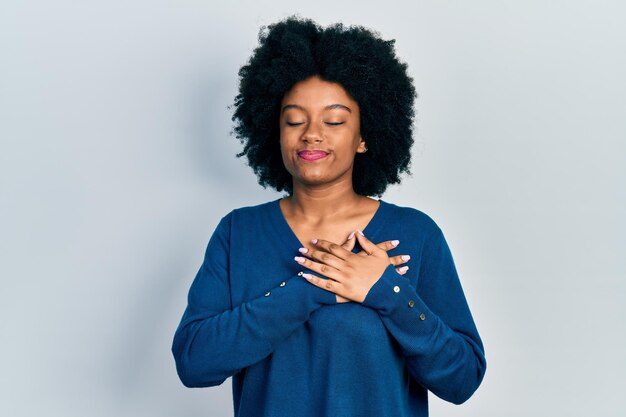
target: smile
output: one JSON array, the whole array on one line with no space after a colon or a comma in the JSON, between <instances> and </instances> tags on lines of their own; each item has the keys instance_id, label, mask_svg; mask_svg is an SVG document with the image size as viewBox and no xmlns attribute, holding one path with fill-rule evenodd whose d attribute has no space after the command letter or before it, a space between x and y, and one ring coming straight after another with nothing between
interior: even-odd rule
<instances>
[{"instance_id":1,"label":"smile","mask_svg":"<svg viewBox=\"0 0 626 417\"><path fill-rule=\"evenodd\" d=\"M301 151L297 153L299 157L300 158L307 161L312 161L319 160L326 157L329 154L323 151Z\"/></svg>"}]
</instances>

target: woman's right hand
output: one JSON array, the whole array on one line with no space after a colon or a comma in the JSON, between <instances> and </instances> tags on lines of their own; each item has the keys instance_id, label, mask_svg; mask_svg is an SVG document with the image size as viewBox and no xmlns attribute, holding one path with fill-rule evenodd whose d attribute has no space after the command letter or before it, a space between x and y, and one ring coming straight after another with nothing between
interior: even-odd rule
<instances>
[{"instance_id":1,"label":"woman's right hand","mask_svg":"<svg viewBox=\"0 0 626 417\"><path fill-rule=\"evenodd\" d=\"M408 255L396 255L398 256L389 257L390 263L396 266L396 270L399 274L404 275L409 268L408 266L404 266L398 267L400 265L407 262L411 257ZM353 231L341 245L345 250L352 251L356 243L356 239ZM386 251L393 249L397 246L399 242L395 243L391 240L392 241L384 241L377 244L378 247ZM336 294L338 303L350 302L351 301ZM368 256L365 251L362 250L356 254L362 256Z\"/></svg>"}]
</instances>

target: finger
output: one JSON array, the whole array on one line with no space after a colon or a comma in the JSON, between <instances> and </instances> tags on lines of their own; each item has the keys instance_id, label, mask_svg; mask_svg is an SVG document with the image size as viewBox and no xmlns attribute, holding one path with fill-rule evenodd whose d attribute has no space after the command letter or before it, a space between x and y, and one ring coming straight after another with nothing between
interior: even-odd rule
<instances>
[{"instance_id":1,"label":"finger","mask_svg":"<svg viewBox=\"0 0 626 417\"><path fill-rule=\"evenodd\" d=\"M395 256L388 258L390 259L390 263L396 266L408 262L406 261L410 260L410 255L397 255L399 256Z\"/></svg>"},{"instance_id":2,"label":"finger","mask_svg":"<svg viewBox=\"0 0 626 417\"><path fill-rule=\"evenodd\" d=\"M403 275L408 271L409 267L410 266L405 266L397 268L396 267L396 271L400 274Z\"/></svg>"},{"instance_id":3,"label":"finger","mask_svg":"<svg viewBox=\"0 0 626 417\"><path fill-rule=\"evenodd\" d=\"M368 239L364 236L363 232L359 229L357 229L357 233L356 236L359 243L365 252L366 252L370 255L375 255L379 254L383 251L379 248Z\"/></svg>"},{"instance_id":4,"label":"finger","mask_svg":"<svg viewBox=\"0 0 626 417\"><path fill-rule=\"evenodd\" d=\"M377 246L381 249L387 251L393 249L398 246L399 242L399 240L390 240L388 241L384 241L377 244L375 245ZM368 256L367 255L364 251L360 251L356 254L364 256Z\"/></svg>"},{"instance_id":5,"label":"finger","mask_svg":"<svg viewBox=\"0 0 626 417\"><path fill-rule=\"evenodd\" d=\"M331 266L336 269L340 270L343 269L345 263L343 259L339 258L333 254L322 250L311 249L305 248L300 248L299 251L304 254L308 257L321 263Z\"/></svg>"},{"instance_id":6,"label":"finger","mask_svg":"<svg viewBox=\"0 0 626 417\"><path fill-rule=\"evenodd\" d=\"M351 252L355 246L356 240L354 237L354 232L351 232L349 236L348 236L346 240L342 245L343 248Z\"/></svg>"},{"instance_id":7,"label":"finger","mask_svg":"<svg viewBox=\"0 0 626 417\"><path fill-rule=\"evenodd\" d=\"M377 246L381 249L387 251L393 249L398 246L399 242L399 240L391 240L387 241L381 242L376 245Z\"/></svg>"},{"instance_id":8,"label":"finger","mask_svg":"<svg viewBox=\"0 0 626 417\"><path fill-rule=\"evenodd\" d=\"M303 257L297 256L293 259L301 265L311 270L334 280L337 281L341 278L340 271L328 265L319 263Z\"/></svg>"},{"instance_id":9,"label":"finger","mask_svg":"<svg viewBox=\"0 0 626 417\"><path fill-rule=\"evenodd\" d=\"M338 294L340 292L343 285L340 283L331 279L326 279L307 273L302 273L302 276L310 283L325 290Z\"/></svg>"},{"instance_id":10,"label":"finger","mask_svg":"<svg viewBox=\"0 0 626 417\"><path fill-rule=\"evenodd\" d=\"M313 239L311 242L314 244L316 249L320 248L319 249L331 254L343 260L348 258L354 254L347 250L340 245L330 241L322 239Z\"/></svg>"}]
</instances>

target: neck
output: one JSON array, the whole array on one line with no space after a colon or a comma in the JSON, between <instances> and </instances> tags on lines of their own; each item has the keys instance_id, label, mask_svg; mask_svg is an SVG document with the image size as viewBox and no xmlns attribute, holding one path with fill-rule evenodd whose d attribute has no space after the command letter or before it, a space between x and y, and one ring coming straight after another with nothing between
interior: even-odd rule
<instances>
[{"instance_id":1,"label":"neck","mask_svg":"<svg viewBox=\"0 0 626 417\"><path fill-rule=\"evenodd\" d=\"M327 219L347 213L353 212L355 208L368 198L355 193L352 187L352 183L346 184L341 184L325 185L321 187L312 187L294 182L293 193L290 197L286 198L287 209L292 213L310 220L312 222L317 222L322 219Z\"/></svg>"}]
</instances>

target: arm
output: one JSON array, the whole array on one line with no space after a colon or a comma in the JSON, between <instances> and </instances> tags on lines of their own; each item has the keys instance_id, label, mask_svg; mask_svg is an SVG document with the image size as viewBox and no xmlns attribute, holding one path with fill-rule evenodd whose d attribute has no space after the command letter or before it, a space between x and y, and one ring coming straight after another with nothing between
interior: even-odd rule
<instances>
[{"instance_id":1,"label":"arm","mask_svg":"<svg viewBox=\"0 0 626 417\"><path fill-rule=\"evenodd\" d=\"M323 305L336 303L335 295L310 285L298 275L290 277L274 288L268 288L268 293L234 307L231 303L229 265L231 212L222 218L209 241L202 264L189 290L188 303L173 339L172 349L178 374L184 385L188 387L203 387L220 385L224 380L242 369L263 359L273 352L280 341L284 339L307 320L312 312Z\"/></svg>"},{"instance_id":2,"label":"arm","mask_svg":"<svg viewBox=\"0 0 626 417\"><path fill-rule=\"evenodd\" d=\"M392 265L388 266L381 277L370 290L362 304L377 310L383 323L399 344L405 357L409 371L420 384L441 398L456 404L466 401L480 385L486 369L486 363L483 346L472 317L461 286L450 250L439 227L426 239L422 253L422 259L416 291L407 278L397 273Z\"/></svg>"}]
</instances>

